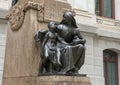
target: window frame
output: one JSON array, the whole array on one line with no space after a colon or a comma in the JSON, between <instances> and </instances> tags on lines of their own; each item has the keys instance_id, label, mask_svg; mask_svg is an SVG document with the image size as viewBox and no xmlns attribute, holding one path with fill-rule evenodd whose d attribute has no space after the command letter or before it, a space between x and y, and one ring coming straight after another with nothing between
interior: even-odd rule
<instances>
[{"instance_id":1,"label":"window frame","mask_svg":"<svg viewBox=\"0 0 120 85\"><path fill-rule=\"evenodd\" d=\"M119 81L118 70L118 57L117 53L114 52L110 50L104 50L103 53L106 52L112 52L114 54L115 60L106 59L103 55L103 61L105 64L106 69L105 70L106 75L104 75L105 77L105 82L106 80L105 85L109 85L108 74L108 62L111 62L115 64L115 69L116 67L115 71L116 85L119 85Z\"/></svg>"},{"instance_id":2,"label":"window frame","mask_svg":"<svg viewBox=\"0 0 120 85\"><path fill-rule=\"evenodd\" d=\"M111 18L115 19L115 0L111 0L111 17L107 17L107 18ZM104 0L100 0L100 14L96 16L100 16L105 17L107 16L104 16Z\"/></svg>"}]
</instances>

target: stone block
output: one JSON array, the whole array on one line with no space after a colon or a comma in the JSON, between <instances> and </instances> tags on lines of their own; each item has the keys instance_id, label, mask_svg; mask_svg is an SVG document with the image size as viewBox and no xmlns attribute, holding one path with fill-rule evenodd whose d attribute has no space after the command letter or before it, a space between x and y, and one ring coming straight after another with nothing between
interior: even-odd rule
<instances>
[{"instance_id":1,"label":"stone block","mask_svg":"<svg viewBox=\"0 0 120 85\"><path fill-rule=\"evenodd\" d=\"M5 48L6 42L6 37L3 35L1 35L0 38L0 46L4 46Z\"/></svg>"},{"instance_id":2,"label":"stone block","mask_svg":"<svg viewBox=\"0 0 120 85\"><path fill-rule=\"evenodd\" d=\"M86 45L93 46L93 38L90 36L85 36L87 35L84 36L87 42L86 41Z\"/></svg>"},{"instance_id":3,"label":"stone block","mask_svg":"<svg viewBox=\"0 0 120 85\"><path fill-rule=\"evenodd\" d=\"M23 77L19 78L4 78L3 81L2 85L35 85L35 77Z\"/></svg>"},{"instance_id":4,"label":"stone block","mask_svg":"<svg viewBox=\"0 0 120 85\"><path fill-rule=\"evenodd\" d=\"M44 6L45 8L43 9L45 10L44 13L44 21L48 22L49 21L54 21L58 22L62 20L63 13L67 10L70 10L71 8L71 7L68 3L64 2L61 2L57 0L45 0L44 3L45 1Z\"/></svg>"},{"instance_id":5,"label":"stone block","mask_svg":"<svg viewBox=\"0 0 120 85\"><path fill-rule=\"evenodd\" d=\"M104 72L103 67L104 66L94 66L94 74L97 76L103 76L104 75L103 70Z\"/></svg>"},{"instance_id":6,"label":"stone block","mask_svg":"<svg viewBox=\"0 0 120 85\"><path fill-rule=\"evenodd\" d=\"M41 77L37 77L36 81L36 85L92 85L90 83L90 79L88 77L74 76L39 76Z\"/></svg>"},{"instance_id":7,"label":"stone block","mask_svg":"<svg viewBox=\"0 0 120 85\"><path fill-rule=\"evenodd\" d=\"M37 10L30 8L32 9L27 10L25 14L24 21L22 25L19 30L15 31L9 28L8 31L7 41L6 50L5 60L4 71L4 75L3 73L4 78L11 77L31 76L37 76L38 74L40 60L40 56L39 47L36 47L36 42L35 44L34 36L35 32L42 29L47 28L47 23L43 22L39 22L38 19L38 14ZM60 17L62 18L63 12L65 7L67 10L67 8L70 9L70 5L64 2L59 1L55 0L34 0L34 2L34 3L38 3L36 2L43 4L44 8L44 19L51 21L50 20L54 21L59 20L61 19L57 19ZM17 4L22 5L29 1L33 1L33 0L19 0ZM20 23L18 22L19 23L14 23L14 25ZM52 17L51 13L54 14ZM53 11L50 10L54 9L53 10ZM59 8L61 9L56 9ZM56 19L57 16L58 18ZM18 11L20 11L19 9Z\"/></svg>"},{"instance_id":8,"label":"stone block","mask_svg":"<svg viewBox=\"0 0 120 85\"><path fill-rule=\"evenodd\" d=\"M5 52L5 45L3 45L1 46L0 44L0 58L4 58Z\"/></svg>"},{"instance_id":9,"label":"stone block","mask_svg":"<svg viewBox=\"0 0 120 85\"><path fill-rule=\"evenodd\" d=\"M88 65L94 65L94 59L93 55L85 55L85 64Z\"/></svg>"},{"instance_id":10,"label":"stone block","mask_svg":"<svg viewBox=\"0 0 120 85\"><path fill-rule=\"evenodd\" d=\"M7 28L8 26L7 23L8 25L7 21L8 20L0 20L0 35L2 36L6 36Z\"/></svg>"},{"instance_id":11,"label":"stone block","mask_svg":"<svg viewBox=\"0 0 120 85\"><path fill-rule=\"evenodd\" d=\"M104 77L102 76L93 76L95 77L90 77L90 78L92 85L105 85Z\"/></svg>"},{"instance_id":12,"label":"stone block","mask_svg":"<svg viewBox=\"0 0 120 85\"><path fill-rule=\"evenodd\" d=\"M37 19L36 11L32 10L28 10L30 11L27 11L25 17L24 22L21 28L17 31L13 31L13 30L9 28L8 30L7 43L6 48L6 52L4 68L4 77L12 77L29 76L34 76L38 75L39 64L40 58L39 51L35 44L34 35L36 31L37 29L38 31L37 24L38 24Z\"/></svg>"},{"instance_id":13,"label":"stone block","mask_svg":"<svg viewBox=\"0 0 120 85\"><path fill-rule=\"evenodd\" d=\"M94 65L97 66L103 66L103 57L95 57L94 60Z\"/></svg>"},{"instance_id":14,"label":"stone block","mask_svg":"<svg viewBox=\"0 0 120 85\"><path fill-rule=\"evenodd\" d=\"M83 65L79 72L81 74L95 75L94 74L94 66L92 65L85 65L87 64Z\"/></svg>"},{"instance_id":15,"label":"stone block","mask_svg":"<svg viewBox=\"0 0 120 85\"><path fill-rule=\"evenodd\" d=\"M4 63L0 64L0 71L3 71L3 64ZM4 60L3 59L3 61L4 61Z\"/></svg>"},{"instance_id":16,"label":"stone block","mask_svg":"<svg viewBox=\"0 0 120 85\"><path fill-rule=\"evenodd\" d=\"M6 8L4 2L3 4L0 0L0 18L5 19L6 13L7 15L7 10L4 8ZM6 5L7 5L7 4L6 3ZM2 7L2 8L1 9L1 7ZM7 22L7 21L6 20L6 22Z\"/></svg>"},{"instance_id":17,"label":"stone block","mask_svg":"<svg viewBox=\"0 0 120 85\"><path fill-rule=\"evenodd\" d=\"M94 47L93 50L94 56L98 58L102 58L103 54L103 49L102 49L98 47Z\"/></svg>"},{"instance_id":18,"label":"stone block","mask_svg":"<svg viewBox=\"0 0 120 85\"><path fill-rule=\"evenodd\" d=\"M91 85L90 80L88 77L76 76L62 76L56 75L58 76L52 75L54 76L46 76L32 77L25 77L11 78L4 78L3 80L3 84L1 85Z\"/></svg>"},{"instance_id":19,"label":"stone block","mask_svg":"<svg viewBox=\"0 0 120 85\"><path fill-rule=\"evenodd\" d=\"M93 46L88 45L87 47L86 45L86 55L93 55Z\"/></svg>"},{"instance_id":20,"label":"stone block","mask_svg":"<svg viewBox=\"0 0 120 85\"><path fill-rule=\"evenodd\" d=\"M4 57L0 57L0 64L3 65L4 63Z\"/></svg>"}]
</instances>

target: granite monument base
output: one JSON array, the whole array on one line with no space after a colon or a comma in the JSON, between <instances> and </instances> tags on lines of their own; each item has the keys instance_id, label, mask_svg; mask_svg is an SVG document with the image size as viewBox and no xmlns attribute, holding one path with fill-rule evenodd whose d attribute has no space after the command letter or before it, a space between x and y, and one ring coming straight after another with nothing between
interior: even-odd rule
<instances>
[{"instance_id":1,"label":"granite monument base","mask_svg":"<svg viewBox=\"0 0 120 85\"><path fill-rule=\"evenodd\" d=\"M90 80L88 77L80 76L64 76L56 75L58 76L54 75L52 76L51 74L50 76L46 76L32 77L23 77L15 78L11 78L11 80L6 78L7 79L4 79L6 82L5 81L3 85L91 85Z\"/></svg>"}]
</instances>

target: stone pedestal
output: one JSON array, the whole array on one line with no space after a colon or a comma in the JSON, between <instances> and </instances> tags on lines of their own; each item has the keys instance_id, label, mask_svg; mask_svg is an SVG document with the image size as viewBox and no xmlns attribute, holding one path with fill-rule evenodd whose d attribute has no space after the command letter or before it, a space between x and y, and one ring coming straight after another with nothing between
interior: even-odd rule
<instances>
[{"instance_id":1,"label":"stone pedestal","mask_svg":"<svg viewBox=\"0 0 120 85\"><path fill-rule=\"evenodd\" d=\"M36 85L91 85L90 82L89 78L85 77L75 76L41 76L43 77L38 77L36 80Z\"/></svg>"},{"instance_id":2,"label":"stone pedestal","mask_svg":"<svg viewBox=\"0 0 120 85\"><path fill-rule=\"evenodd\" d=\"M71 6L67 3L63 1L62 2L59 0L18 0L18 2L15 6L11 8L10 12L7 17L9 21L9 25L7 37L6 51L5 58L4 68L3 79L3 84L1 85L78 85L78 83L81 83L80 85L82 85L82 83L82 82L86 84L83 85L91 85L87 83L89 83L89 79L87 78L83 78L66 76L44 76L38 77L38 73L40 60L39 48L36 44L34 39L34 35L36 31L47 28L47 22L51 21L57 21L57 22L61 21L62 17L63 14L65 10L71 9ZM33 1L35 2L30 2Z\"/></svg>"},{"instance_id":3,"label":"stone pedestal","mask_svg":"<svg viewBox=\"0 0 120 85\"><path fill-rule=\"evenodd\" d=\"M3 83L4 81L3 85L92 85L90 83L90 79L86 77L74 76L41 76L39 77L26 77L18 78L4 79L4 80Z\"/></svg>"}]
</instances>

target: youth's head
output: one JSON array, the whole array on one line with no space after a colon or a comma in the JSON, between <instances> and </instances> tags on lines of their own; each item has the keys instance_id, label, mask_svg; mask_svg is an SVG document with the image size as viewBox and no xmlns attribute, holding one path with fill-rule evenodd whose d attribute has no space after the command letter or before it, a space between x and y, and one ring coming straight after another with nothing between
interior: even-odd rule
<instances>
[{"instance_id":1,"label":"youth's head","mask_svg":"<svg viewBox=\"0 0 120 85\"><path fill-rule=\"evenodd\" d=\"M57 27L56 23L54 22L49 22L48 27L51 32L55 32Z\"/></svg>"}]
</instances>

